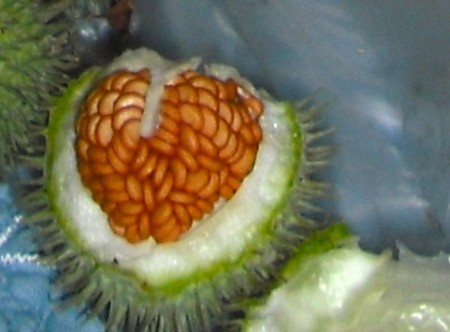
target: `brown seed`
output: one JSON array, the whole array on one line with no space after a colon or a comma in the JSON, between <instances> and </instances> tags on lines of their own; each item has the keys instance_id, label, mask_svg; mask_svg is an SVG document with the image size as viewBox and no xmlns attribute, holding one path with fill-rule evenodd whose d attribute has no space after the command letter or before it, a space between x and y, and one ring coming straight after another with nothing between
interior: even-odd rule
<instances>
[{"instance_id":1,"label":"brown seed","mask_svg":"<svg viewBox=\"0 0 450 332\"><path fill-rule=\"evenodd\" d=\"M118 174L113 174L102 177L101 183L106 190L117 191L122 191L125 187L125 181L124 177Z\"/></svg>"},{"instance_id":2,"label":"brown seed","mask_svg":"<svg viewBox=\"0 0 450 332\"><path fill-rule=\"evenodd\" d=\"M128 165L120 159L113 149L109 148L108 150L107 148L107 156L109 164L113 167L116 172L120 174L124 174L128 173L129 169Z\"/></svg>"},{"instance_id":3,"label":"brown seed","mask_svg":"<svg viewBox=\"0 0 450 332\"><path fill-rule=\"evenodd\" d=\"M208 108L204 107L200 110L202 110L204 121L203 127L200 131L205 135L210 138L214 136L216 134L218 127L218 119L215 113L211 110Z\"/></svg>"},{"instance_id":4,"label":"brown seed","mask_svg":"<svg viewBox=\"0 0 450 332\"><path fill-rule=\"evenodd\" d=\"M169 197L170 200L175 203L186 204L190 204L194 202L195 201L195 197L192 194L181 191L173 190L175 191L170 192Z\"/></svg>"},{"instance_id":5,"label":"brown seed","mask_svg":"<svg viewBox=\"0 0 450 332\"><path fill-rule=\"evenodd\" d=\"M169 195L172 190L173 184L173 177L171 173L167 172L160 186L157 191L156 196L156 202L160 202L165 199Z\"/></svg>"},{"instance_id":6,"label":"brown seed","mask_svg":"<svg viewBox=\"0 0 450 332\"><path fill-rule=\"evenodd\" d=\"M180 234L180 228L176 221L175 217L172 217L169 222L159 227L155 227L153 230L153 235L156 240L161 243L168 242L172 242L176 240L179 236Z\"/></svg>"},{"instance_id":7,"label":"brown seed","mask_svg":"<svg viewBox=\"0 0 450 332\"><path fill-rule=\"evenodd\" d=\"M139 179L143 179L149 176L155 171L158 160L158 155L155 153L151 153L150 155L139 170L138 170L137 174L137 178Z\"/></svg>"},{"instance_id":8,"label":"brown seed","mask_svg":"<svg viewBox=\"0 0 450 332\"><path fill-rule=\"evenodd\" d=\"M229 127L224 120L220 119L219 118L218 125L218 129L215 135L212 139L215 144L220 148L221 148L225 145L229 138L230 134L230 129Z\"/></svg>"},{"instance_id":9,"label":"brown seed","mask_svg":"<svg viewBox=\"0 0 450 332\"><path fill-rule=\"evenodd\" d=\"M180 110L181 120L186 123L190 125L193 129L198 131L202 129L204 121L202 111L201 113L200 107L199 107L195 105L185 103L180 105Z\"/></svg>"},{"instance_id":10,"label":"brown seed","mask_svg":"<svg viewBox=\"0 0 450 332\"><path fill-rule=\"evenodd\" d=\"M220 193L222 197L228 200L232 198L234 194L234 192L229 186L225 185L220 188Z\"/></svg>"},{"instance_id":11,"label":"brown seed","mask_svg":"<svg viewBox=\"0 0 450 332\"><path fill-rule=\"evenodd\" d=\"M154 192L152 187L150 181L145 181L142 186L143 187L143 191L144 201L146 208L150 211L152 211L155 206L155 201Z\"/></svg>"},{"instance_id":12,"label":"brown seed","mask_svg":"<svg viewBox=\"0 0 450 332\"><path fill-rule=\"evenodd\" d=\"M222 119L226 121L227 124L231 124L233 120L234 113L232 108L231 108L229 103L222 101L219 103L218 114Z\"/></svg>"},{"instance_id":13,"label":"brown seed","mask_svg":"<svg viewBox=\"0 0 450 332\"><path fill-rule=\"evenodd\" d=\"M108 221L110 227L114 233L120 236L125 237L125 227L118 225L110 219Z\"/></svg>"},{"instance_id":14,"label":"brown seed","mask_svg":"<svg viewBox=\"0 0 450 332\"><path fill-rule=\"evenodd\" d=\"M94 145L90 145L87 152L88 158L89 161L100 163L106 163L108 160L107 154L104 148L99 147Z\"/></svg>"},{"instance_id":15,"label":"brown seed","mask_svg":"<svg viewBox=\"0 0 450 332\"><path fill-rule=\"evenodd\" d=\"M176 104L173 104L169 102L163 102L161 108L161 115L169 117L176 122L178 122L181 120L181 116L180 112L177 107Z\"/></svg>"},{"instance_id":16,"label":"brown seed","mask_svg":"<svg viewBox=\"0 0 450 332\"><path fill-rule=\"evenodd\" d=\"M188 174L187 177L185 188L186 191L193 193L197 193L200 191L208 184L210 175L209 172L203 169L199 169L197 172Z\"/></svg>"},{"instance_id":17,"label":"brown seed","mask_svg":"<svg viewBox=\"0 0 450 332\"><path fill-rule=\"evenodd\" d=\"M189 79L189 82L195 87L204 89L210 92L214 95L218 94L217 93L217 88L213 81L205 76L201 75L197 75ZM199 92L203 90L199 89Z\"/></svg>"},{"instance_id":18,"label":"brown seed","mask_svg":"<svg viewBox=\"0 0 450 332\"><path fill-rule=\"evenodd\" d=\"M162 118L161 127L174 134L174 135L178 134L179 130L179 126L177 122L171 118L167 116L163 116Z\"/></svg>"},{"instance_id":19,"label":"brown seed","mask_svg":"<svg viewBox=\"0 0 450 332\"><path fill-rule=\"evenodd\" d=\"M236 82L232 79L228 79L225 83L225 87L227 92L227 98L231 100L232 100L236 98L237 90L237 86Z\"/></svg>"},{"instance_id":20,"label":"brown seed","mask_svg":"<svg viewBox=\"0 0 450 332\"><path fill-rule=\"evenodd\" d=\"M177 219L179 224L184 225L190 226L192 224L192 220L185 205L181 204L174 204L173 207L173 211Z\"/></svg>"},{"instance_id":21,"label":"brown seed","mask_svg":"<svg viewBox=\"0 0 450 332\"><path fill-rule=\"evenodd\" d=\"M131 81L135 78L136 74L131 72L124 71L120 71L115 73L112 75L113 78L110 84L110 89L115 90L122 90L124 86L127 82Z\"/></svg>"},{"instance_id":22,"label":"brown seed","mask_svg":"<svg viewBox=\"0 0 450 332\"><path fill-rule=\"evenodd\" d=\"M235 132L239 132L243 125L244 121L242 113L239 108L240 107L231 106L231 107L233 110L233 120L231 124L230 125L231 129Z\"/></svg>"},{"instance_id":23,"label":"brown seed","mask_svg":"<svg viewBox=\"0 0 450 332\"><path fill-rule=\"evenodd\" d=\"M105 147L109 144L112 139L114 132L112 128L112 117L109 115L101 118L97 126L96 131L96 140L98 144L104 147Z\"/></svg>"},{"instance_id":24,"label":"brown seed","mask_svg":"<svg viewBox=\"0 0 450 332\"><path fill-rule=\"evenodd\" d=\"M252 145L255 143L255 139L253 135L253 133L250 127L248 126L243 126L239 132L239 133L246 143L248 145Z\"/></svg>"},{"instance_id":25,"label":"brown seed","mask_svg":"<svg viewBox=\"0 0 450 332\"><path fill-rule=\"evenodd\" d=\"M136 153L134 157L134 160L131 166L131 170L134 171L138 170L144 163L147 159L148 158L149 150L147 144L142 140L141 139L138 145Z\"/></svg>"},{"instance_id":26,"label":"brown seed","mask_svg":"<svg viewBox=\"0 0 450 332\"><path fill-rule=\"evenodd\" d=\"M148 144L151 149L155 151L164 155L171 156L175 153L175 148L173 145L157 136L153 136L148 140Z\"/></svg>"},{"instance_id":27,"label":"brown seed","mask_svg":"<svg viewBox=\"0 0 450 332\"><path fill-rule=\"evenodd\" d=\"M115 135L112 140L112 141L111 145L107 148L113 148L115 153L116 153L119 158L126 163L128 163L133 159L134 155L134 151L128 148L123 142L120 136L121 135Z\"/></svg>"},{"instance_id":28,"label":"brown seed","mask_svg":"<svg viewBox=\"0 0 450 332\"><path fill-rule=\"evenodd\" d=\"M173 211L172 205L170 202L166 201L156 207L151 217L151 224L156 227L160 227L166 223L171 219Z\"/></svg>"},{"instance_id":29,"label":"brown seed","mask_svg":"<svg viewBox=\"0 0 450 332\"><path fill-rule=\"evenodd\" d=\"M120 213L127 215L137 215L143 212L144 208L144 207L141 203L132 201L128 201L117 204L117 208Z\"/></svg>"},{"instance_id":30,"label":"brown seed","mask_svg":"<svg viewBox=\"0 0 450 332\"><path fill-rule=\"evenodd\" d=\"M140 139L140 130L139 132L140 125L140 121L135 119L134 119L127 121L122 127L120 133L121 140L122 140L125 146L130 149L134 150L136 147Z\"/></svg>"},{"instance_id":31,"label":"brown seed","mask_svg":"<svg viewBox=\"0 0 450 332\"><path fill-rule=\"evenodd\" d=\"M85 109L83 113L85 113L90 116L95 115L98 111L98 105L105 92L104 90L100 89L95 89L90 95L87 100L85 104Z\"/></svg>"},{"instance_id":32,"label":"brown seed","mask_svg":"<svg viewBox=\"0 0 450 332\"><path fill-rule=\"evenodd\" d=\"M106 163L92 163L91 165L91 169L94 174L99 175L109 175L115 173L115 171L110 164Z\"/></svg>"},{"instance_id":33,"label":"brown seed","mask_svg":"<svg viewBox=\"0 0 450 332\"><path fill-rule=\"evenodd\" d=\"M245 104L250 108L252 116L254 117L258 117L262 115L263 111L263 106L262 101L257 98L253 96L247 97L249 98L244 99Z\"/></svg>"},{"instance_id":34,"label":"brown seed","mask_svg":"<svg viewBox=\"0 0 450 332\"><path fill-rule=\"evenodd\" d=\"M118 131L122 128L123 124L130 120L140 120L143 110L140 108L133 106L129 107L123 108L114 113L113 117L113 121L112 125L114 130Z\"/></svg>"},{"instance_id":35,"label":"brown seed","mask_svg":"<svg viewBox=\"0 0 450 332\"><path fill-rule=\"evenodd\" d=\"M195 205L188 205L187 208L187 210L191 218L191 219L196 221L201 219L203 217L203 213L200 208Z\"/></svg>"},{"instance_id":36,"label":"brown seed","mask_svg":"<svg viewBox=\"0 0 450 332\"><path fill-rule=\"evenodd\" d=\"M234 155L234 154L237 150L238 146L238 141L237 137L235 133L231 133L229 138L227 142L224 147L220 150L219 155L219 157L223 160L225 160L229 158Z\"/></svg>"},{"instance_id":37,"label":"brown seed","mask_svg":"<svg viewBox=\"0 0 450 332\"><path fill-rule=\"evenodd\" d=\"M80 161L78 165L78 169L81 175L84 182L88 181L92 176L93 178L93 173L91 169L90 164L87 162Z\"/></svg>"},{"instance_id":38,"label":"brown seed","mask_svg":"<svg viewBox=\"0 0 450 332\"><path fill-rule=\"evenodd\" d=\"M174 104L177 104L179 101L178 91L177 91L176 87L168 85L166 85L164 89L163 95L162 99L165 101L168 101Z\"/></svg>"},{"instance_id":39,"label":"brown seed","mask_svg":"<svg viewBox=\"0 0 450 332\"><path fill-rule=\"evenodd\" d=\"M245 151L242 157L237 161L231 165L230 166L230 171L235 174L242 177L248 174L252 167L255 159L256 152L256 148L252 146L250 147L248 146L245 150Z\"/></svg>"},{"instance_id":40,"label":"brown seed","mask_svg":"<svg viewBox=\"0 0 450 332\"><path fill-rule=\"evenodd\" d=\"M216 158L218 154L219 150L210 139L205 136L201 134L197 135L199 141L200 151L206 155L212 158Z\"/></svg>"},{"instance_id":41,"label":"brown seed","mask_svg":"<svg viewBox=\"0 0 450 332\"><path fill-rule=\"evenodd\" d=\"M262 139L263 135L262 130L258 123L256 122L255 122L251 124L251 129L253 136L255 140L255 142L259 143Z\"/></svg>"},{"instance_id":42,"label":"brown seed","mask_svg":"<svg viewBox=\"0 0 450 332\"><path fill-rule=\"evenodd\" d=\"M141 184L135 175L131 173L127 175L125 185L130 198L136 201L141 201L143 198L143 190Z\"/></svg>"},{"instance_id":43,"label":"brown seed","mask_svg":"<svg viewBox=\"0 0 450 332\"><path fill-rule=\"evenodd\" d=\"M129 200L130 199L128 193L122 190L120 191L107 191L105 194L105 199L109 201L118 203L119 202L124 202Z\"/></svg>"},{"instance_id":44,"label":"brown seed","mask_svg":"<svg viewBox=\"0 0 450 332\"><path fill-rule=\"evenodd\" d=\"M198 199L195 204L202 212L203 214L207 214L211 212L214 208L214 205L208 200Z\"/></svg>"},{"instance_id":45,"label":"brown seed","mask_svg":"<svg viewBox=\"0 0 450 332\"><path fill-rule=\"evenodd\" d=\"M242 157L245 151L246 147L246 145L244 141L242 140L238 140L237 145L236 151L234 153L231 157L227 159L227 163L230 164L234 163Z\"/></svg>"},{"instance_id":46,"label":"brown seed","mask_svg":"<svg viewBox=\"0 0 450 332\"><path fill-rule=\"evenodd\" d=\"M100 100L98 104L98 113L102 115L103 116L112 114L114 111L114 104L120 95L120 93L116 91L109 91L105 93L104 93Z\"/></svg>"},{"instance_id":47,"label":"brown seed","mask_svg":"<svg viewBox=\"0 0 450 332\"><path fill-rule=\"evenodd\" d=\"M102 203L101 207L104 212L109 215L112 215L116 209L117 204L115 202L111 202L107 201L103 203Z\"/></svg>"},{"instance_id":48,"label":"brown seed","mask_svg":"<svg viewBox=\"0 0 450 332\"><path fill-rule=\"evenodd\" d=\"M199 149L199 141L196 133L191 127L186 125L182 125L181 128L180 135L181 143L188 151L194 155L198 153Z\"/></svg>"},{"instance_id":49,"label":"brown seed","mask_svg":"<svg viewBox=\"0 0 450 332\"><path fill-rule=\"evenodd\" d=\"M93 114L89 119L86 130L87 137L86 137L89 141L90 143L94 143L94 145L97 141L96 133L98 124L99 124L101 117L99 114Z\"/></svg>"},{"instance_id":50,"label":"brown seed","mask_svg":"<svg viewBox=\"0 0 450 332\"><path fill-rule=\"evenodd\" d=\"M157 131L154 136L155 136L168 143L172 145L176 145L179 144L177 134L171 131L170 131L163 127L159 127Z\"/></svg>"},{"instance_id":51,"label":"brown seed","mask_svg":"<svg viewBox=\"0 0 450 332\"><path fill-rule=\"evenodd\" d=\"M144 212L145 213L142 213L138 219L138 229L141 240L147 239L151 234L150 222L150 218L149 214Z\"/></svg>"},{"instance_id":52,"label":"brown seed","mask_svg":"<svg viewBox=\"0 0 450 332\"><path fill-rule=\"evenodd\" d=\"M183 162L183 163L189 171L194 172L198 169L198 164L194 156L186 149L182 147L179 147L177 151L179 159L179 160Z\"/></svg>"},{"instance_id":53,"label":"brown seed","mask_svg":"<svg viewBox=\"0 0 450 332\"><path fill-rule=\"evenodd\" d=\"M198 102L198 98L197 93L195 88L188 84L180 84L176 86L178 93L179 98L179 102L185 102L194 104Z\"/></svg>"},{"instance_id":54,"label":"brown seed","mask_svg":"<svg viewBox=\"0 0 450 332\"><path fill-rule=\"evenodd\" d=\"M128 81L123 87L122 92L125 93L133 93L138 95L145 96L147 92L149 84L145 80L141 79L133 79L135 80Z\"/></svg>"},{"instance_id":55,"label":"brown seed","mask_svg":"<svg viewBox=\"0 0 450 332\"><path fill-rule=\"evenodd\" d=\"M229 176L227 180L227 184L234 192L237 191L241 184L241 181L235 177L231 176Z\"/></svg>"},{"instance_id":56,"label":"brown seed","mask_svg":"<svg viewBox=\"0 0 450 332\"><path fill-rule=\"evenodd\" d=\"M162 183L166 175L169 165L169 159L164 157L160 157L157 162L157 164L152 178L153 184L157 187L159 187Z\"/></svg>"},{"instance_id":57,"label":"brown seed","mask_svg":"<svg viewBox=\"0 0 450 332\"><path fill-rule=\"evenodd\" d=\"M212 111L217 111L218 107L218 103L216 97L208 90L203 89L199 89L198 94L198 104L205 107L210 109Z\"/></svg>"},{"instance_id":58,"label":"brown seed","mask_svg":"<svg viewBox=\"0 0 450 332\"><path fill-rule=\"evenodd\" d=\"M179 188L183 187L186 181L187 171L187 169L184 163L183 163L178 159L172 159L170 163L170 168L172 173L174 177L174 186L175 188Z\"/></svg>"},{"instance_id":59,"label":"brown seed","mask_svg":"<svg viewBox=\"0 0 450 332\"><path fill-rule=\"evenodd\" d=\"M220 182L220 178L218 173L211 173L210 176L209 181L202 189L198 194L199 197L202 198L206 199L216 193L219 189Z\"/></svg>"},{"instance_id":60,"label":"brown seed","mask_svg":"<svg viewBox=\"0 0 450 332\"><path fill-rule=\"evenodd\" d=\"M214 159L202 154L196 157L199 164L200 165L207 170L211 172L218 172L221 170L223 166L220 160Z\"/></svg>"},{"instance_id":61,"label":"brown seed","mask_svg":"<svg viewBox=\"0 0 450 332\"><path fill-rule=\"evenodd\" d=\"M125 236L128 242L132 243L136 243L140 241L141 240L140 237L137 225L133 225L128 227L127 227L125 232Z\"/></svg>"},{"instance_id":62,"label":"brown seed","mask_svg":"<svg viewBox=\"0 0 450 332\"><path fill-rule=\"evenodd\" d=\"M145 101L143 96L133 93L129 93L125 94L121 94L114 104L114 108L117 110L124 108L131 107L136 107L142 109L143 109L145 105Z\"/></svg>"}]
</instances>

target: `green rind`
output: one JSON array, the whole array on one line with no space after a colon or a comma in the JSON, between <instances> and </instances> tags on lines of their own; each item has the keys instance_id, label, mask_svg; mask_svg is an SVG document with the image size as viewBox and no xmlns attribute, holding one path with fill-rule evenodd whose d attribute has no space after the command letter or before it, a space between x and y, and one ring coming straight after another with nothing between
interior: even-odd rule
<instances>
[{"instance_id":1,"label":"green rind","mask_svg":"<svg viewBox=\"0 0 450 332\"><path fill-rule=\"evenodd\" d=\"M24 198L25 202L31 202L38 207L28 219L29 223L37 227L39 245L44 258L50 264L56 265L58 274L55 284L62 299L68 304L84 305L90 314L95 315L99 314L104 320L108 329L115 330L140 331L150 327L159 330L174 330L187 331L210 330L214 327L227 325L221 321L228 313L225 304L241 299L262 291L278 276L279 269L318 225L303 215L312 206L310 202L312 198L322 193L326 186L309 178L311 169L323 163L323 151L317 155L309 144L322 134L315 126L315 108L305 111L305 105L285 107L292 120L297 116L301 126L293 128L293 141L301 161L299 168L290 173L292 189L284 194L284 205L268 217L271 221L261 231L261 240L245 252L235 264L220 264L187 280L182 280L167 287L155 289L141 282L130 273L119 269L112 263L100 262L92 256L71 227L69 222L61 217L58 207L48 205L53 202L56 194L47 181L40 181L45 188L38 188L37 194L31 194ZM64 96L58 99L51 114L51 120L46 134L48 139L48 152L45 164L44 177L51 182L53 154L58 144L56 132L68 111L95 79L99 69L93 69L85 74L77 81L71 84ZM303 200L303 204L298 204L297 198ZM289 121L295 126L298 121Z\"/></svg>"}]
</instances>

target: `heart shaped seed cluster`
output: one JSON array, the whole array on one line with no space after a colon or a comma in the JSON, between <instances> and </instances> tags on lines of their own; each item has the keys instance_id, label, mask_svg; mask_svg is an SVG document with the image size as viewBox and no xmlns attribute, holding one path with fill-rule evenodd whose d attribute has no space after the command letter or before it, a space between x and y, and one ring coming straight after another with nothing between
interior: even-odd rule
<instances>
[{"instance_id":1,"label":"heart shaped seed cluster","mask_svg":"<svg viewBox=\"0 0 450 332\"><path fill-rule=\"evenodd\" d=\"M226 200L230 199L238 189L246 176L253 168L259 144L263 134L258 120L264 109L261 101L233 79L222 80L189 70L175 76L165 85L159 107L158 124L151 137L141 137L140 132L141 119L145 108L147 92L151 85L151 73L148 68L138 72L118 71L101 80L84 102L76 124L76 150L82 182L91 190L93 197L107 215L111 229L132 244L152 237L158 242L176 241L182 234L191 228L193 221L199 221L207 214L213 212L216 203L222 198Z\"/></svg>"}]
</instances>

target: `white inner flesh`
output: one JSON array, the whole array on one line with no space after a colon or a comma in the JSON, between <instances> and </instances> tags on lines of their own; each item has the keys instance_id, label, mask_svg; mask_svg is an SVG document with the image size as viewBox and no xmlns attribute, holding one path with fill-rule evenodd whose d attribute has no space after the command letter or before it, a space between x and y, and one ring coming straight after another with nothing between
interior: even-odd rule
<instances>
[{"instance_id":1,"label":"white inner flesh","mask_svg":"<svg viewBox=\"0 0 450 332\"><path fill-rule=\"evenodd\" d=\"M62 129L58 132L60 144L57 149L51 185L56 192L61 193L56 198L64 219L72 221L72 227L78 238L103 261L117 260L120 266L133 271L151 285L163 285L177 279L184 278L213 264L232 261L237 258L249 242L258 241L255 237L262 224L268 221L268 214L278 206L283 196L290 186L291 176L295 168L297 151L292 143L292 126L285 115L286 110L284 104L264 101L264 115L259 120L264 134L257 156L253 172L245 179L237 193L203 222L185 234L181 240L167 244L156 244L152 238L137 244L130 244L125 240L112 232L108 224L106 215L92 199L89 190L83 186L78 172L74 147L75 133L73 128L74 114L69 114ZM128 58L126 68L130 69Z\"/></svg>"}]
</instances>

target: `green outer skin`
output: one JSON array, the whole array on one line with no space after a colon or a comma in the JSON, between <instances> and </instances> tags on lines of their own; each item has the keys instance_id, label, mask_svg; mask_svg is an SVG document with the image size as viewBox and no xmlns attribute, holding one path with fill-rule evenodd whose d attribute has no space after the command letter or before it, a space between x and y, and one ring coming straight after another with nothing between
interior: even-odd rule
<instances>
[{"instance_id":1,"label":"green outer skin","mask_svg":"<svg viewBox=\"0 0 450 332\"><path fill-rule=\"evenodd\" d=\"M310 231L319 228L316 224L297 214L296 207L291 206L289 196L298 191L320 191L314 182L302 173L302 164L298 169L294 167L289 175L291 189L286 191L279 206L267 219L259 234L259 240L244 252L237 262L219 263L186 279L182 279L163 287L154 288L141 282L130 273L119 269L112 263L101 262L96 259L79 239L69 220L65 220L60 209L51 205L57 192L52 188L52 163L55 157L54 152L58 150L59 128L84 92L93 84L100 69L94 69L85 73L81 78L70 85L65 95L58 99L52 112L47 132L48 146L45 174L49 177L47 192L51 210L54 218L45 214L30 217L31 223L36 224L41 228L41 248L44 255L51 264L55 264L59 273L56 284L66 302L85 305L93 315L98 314L105 320L108 329L140 330L149 326L156 326L160 329L203 330L212 328L226 313L224 302L234 301L246 297L267 287L278 272L278 265L285 260L303 241ZM295 160L304 162L307 157L303 150L307 147L297 121L294 107L285 102L285 109L293 133L292 142L296 151ZM300 231L292 231L290 226L295 226ZM312 138L315 133L308 133Z\"/></svg>"},{"instance_id":2,"label":"green outer skin","mask_svg":"<svg viewBox=\"0 0 450 332\"><path fill-rule=\"evenodd\" d=\"M35 138L28 134L33 131L34 126L44 125L46 118L46 110L52 98L51 94L59 90L61 83L65 82L65 77L60 69L63 65L63 51L58 49L58 35L62 27L57 24L47 24L44 17L39 17L46 8L40 1L32 0L1 0L0 5L0 147L0 170L13 163L18 151L33 153L30 142Z\"/></svg>"}]
</instances>

